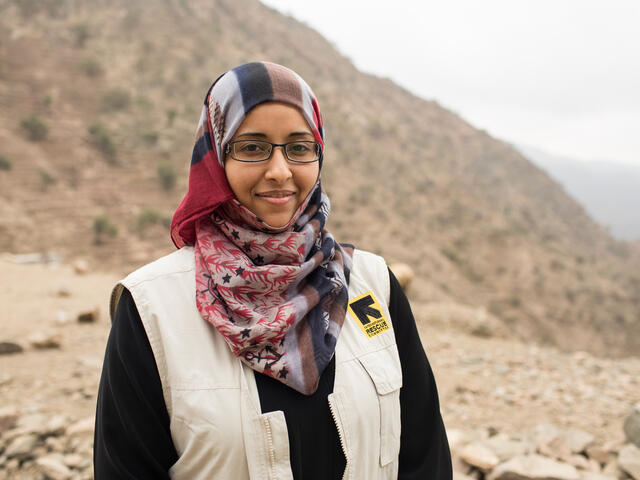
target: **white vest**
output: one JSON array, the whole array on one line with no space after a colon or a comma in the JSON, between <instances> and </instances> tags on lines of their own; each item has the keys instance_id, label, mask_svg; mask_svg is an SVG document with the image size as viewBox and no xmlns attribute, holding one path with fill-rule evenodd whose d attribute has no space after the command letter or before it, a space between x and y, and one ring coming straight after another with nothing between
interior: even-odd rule
<instances>
[{"instance_id":1,"label":"white vest","mask_svg":"<svg viewBox=\"0 0 640 480\"><path fill-rule=\"evenodd\" d=\"M172 439L178 454L178 461L170 468L171 477L177 479L266 480L292 479L287 428L283 411L262 413L253 370L243 364L234 356L218 331L201 317L195 303L195 272L193 247L185 247L130 274L113 290L112 313L123 286L131 292L152 348L162 384L164 399L169 416ZM350 303L367 292L372 293L388 323L389 329L369 338L352 312L348 312L336 346L336 368L333 392L328 399L346 459L345 479L397 479L400 438L400 411L399 394L402 383L401 367L388 310L389 280L386 264L382 258L367 252L355 250L349 288Z\"/></svg>"}]
</instances>

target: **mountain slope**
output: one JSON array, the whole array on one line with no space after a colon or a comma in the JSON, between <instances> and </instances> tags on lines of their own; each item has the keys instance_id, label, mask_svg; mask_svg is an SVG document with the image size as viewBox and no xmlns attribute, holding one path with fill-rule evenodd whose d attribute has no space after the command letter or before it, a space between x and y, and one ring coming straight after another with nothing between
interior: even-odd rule
<instances>
[{"instance_id":1,"label":"mountain slope","mask_svg":"<svg viewBox=\"0 0 640 480\"><path fill-rule=\"evenodd\" d=\"M409 262L419 274L410 293L415 301L451 301L486 307L520 337L608 355L626 355L640 352L640 254L634 245L613 241L557 184L508 145L494 139L432 101L421 100L390 81L361 73L313 30L252 0L171 0L146 2L57 0L0 0L0 154L12 168L0 170L0 251L58 250L67 258L86 256L103 266L123 273L173 248L164 224L184 193L194 131L205 91L218 74L241 62L259 59L280 62L298 71L314 88L325 116L328 138L323 183L333 201L329 228L343 241L383 254L388 260ZM48 129L44 139L37 139L40 124Z\"/></svg>"},{"instance_id":2,"label":"mountain slope","mask_svg":"<svg viewBox=\"0 0 640 480\"><path fill-rule=\"evenodd\" d=\"M567 192L583 205L592 216L601 224L609 227L612 234L618 238L630 240L640 240L640 211L637 207L640 203L640 167L601 161L585 162L548 154L530 147L518 146L517 148L528 158L547 172L566 188Z\"/></svg>"}]
</instances>

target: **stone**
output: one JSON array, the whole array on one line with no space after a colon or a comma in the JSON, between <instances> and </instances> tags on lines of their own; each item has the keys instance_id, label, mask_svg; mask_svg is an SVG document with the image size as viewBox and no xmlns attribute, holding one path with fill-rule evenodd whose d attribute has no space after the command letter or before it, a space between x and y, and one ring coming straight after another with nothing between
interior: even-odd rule
<instances>
[{"instance_id":1,"label":"stone","mask_svg":"<svg viewBox=\"0 0 640 480\"><path fill-rule=\"evenodd\" d=\"M590 445L586 450L587 456L592 459L603 465L607 463L613 458L614 454L608 449L603 446L597 445Z\"/></svg>"},{"instance_id":2,"label":"stone","mask_svg":"<svg viewBox=\"0 0 640 480\"><path fill-rule=\"evenodd\" d=\"M620 468L616 457L609 462L605 465L601 472L604 476L605 475L611 476L617 478L625 478L628 476Z\"/></svg>"},{"instance_id":3,"label":"stone","mask_svg":"<svg viewBox=\"0 0 640 480\"><path fill-rule=\"evenodd\" d=\"M617 480L617 477L606 475L600 473L585 471L586 472L582 472L582 480Z\"/></svg>"},{"instance_id":4,"label":"stone","mask_svg":"<svg viewBox=\"0 0 640 480\"><path fill-rule=\"evenodd\" d=\"M65 325L70 323L70 319L68 313L64 310L58 310L56 313L56 317L55 321L56 325Z\"/></svg>"},{"instance_id":5,"label":"stone","mask_svg":"<svg viewBox=\"0 0 640 480\"><path fill-rule=\"evenodd\" d=\"M621 469L630 475L635 480L640 480L640 449L633 444L627 444L620 450L618 458L618 463Z\"/></svg>"},{"instance_id":6,"label":"stone","mask_svg":"<svg viewBox=\"0 0 640 480\"><path fill-rule=\"evenodd\" d=\"M579 454L572 454L567 457L568 458L562 459L566 462L580 469L587 470L591 470L592 466L587 458Z\"/></svg>"},{"instance_id":7,"label":"stone","mask_svg":"<svg viewBox=\"0 0 640 480\"><path fill-rule=\"evenodd\" d=\"M23 353L23 347L17 343L8 341L0 341L0 355L6 355L10 354Z\"/></svg>"},{"instance_id":8,"label":"stone","mask_svg":"<svg viewBox=\"0 0 640 480\"><path fill-rule=\"evenodd\" d=\"M100 311L99 307L95 307L95 308L81 312L77 315L77 319L78 323L95 323L99 319L100 315Z\"/></svg>"},{"instance_id":9,"label":"stone","mask_svg":"<svg viewBox=\"0 0 640 480\"><path fill-rule=\"evenodd\" d=\"M624 423L623 428L627 441L631 443L640 448L640 402L634 405L631 409Z\"/></svg>"},{"instance_id":10,"label":"stone","mask_svg":"<svg viewBox=\"0 0 640 480\"><path fill-rule=\"evenodd\" d=\"M65 441L64 437L58 437L50 436L45 439L45 446L49 452L61 452L65 451Z\"/></svg>"},{"instance_id":11,"label":"stone","mask_svg":"<svg viewBox=\"0 0 640 480\"><path fill-rule=\"evenodd\" d=\"M457 451L461 446L467 443L468 439L467 435L463 431L455 429L447 429L447 435L450 451L453 453Z\"/></svg>"},{"instance_id":12,"label":"stone","mask_svg":"<svg viewBox=\"0 0 640 480\"><path fill-rule=\"evenodd\" d=\"M71 296L72 294L71 290L68 286L64 285L66 286L60 286L56 292L57 297L67 298Z\"/></svg>"},{"instance_id":13,"label":"stone","mask_svg":"<svg viewBox=\"0 0 640 480\"><path fill-rule=\"evenodd\" d=\"M79 275L84 275L88 273L89 271L89 267L88 262L82 259L78 259L73 262L72 267L75 273Z\"/></svg>"},{"instance_id":14,"label":"stone","mask_svg":"<svg viewBox=\"0 0 640 480\"><path fill-rule=\"evenodd\" d=\"M533 432L533 436L535 440L536 446L538 449L542 446L545 446L551 443L555 438L559 436L560 431L555 425L549 424L540 424L535 427Z\"/></svg>"},{"instance_id":15,"label":"stone","mask_svg":"<svg viewBox=\"0 0 640 480\"><path fill-rule=\"evenodd\" d=\"M85 464L86 459L82 456L76 453L71 453L64 456L64 462L67 466L75 469L79 468Z\"/></svg>"},{"instance_id":16,"label":"stone","mask_svg":"<svg viewBox=\"0 0 640 480\"><path fill-rule=\"evenodd\" d=\"M95 418L92 416L81 420L77 422L70 426L67 430L67 435L92 434L94 430Z\"/></svg>"},{"instance_id":17,"label":"stone","mask_svg":"<svg viewBox=\"0 0 640 480\"><path fill-rule=\"evenodd\" d=\"M532 453L534 449L533 445L525 441L511 439L507 434L499 434L489 438L485 443L486 446L494 452L501 462L513 457Z\"/></svg>"},{"instance_id":18,"label":"stone","mask_svg":"<svg viewBox=\"0 0 640 480\"><path fill-rule=\"evenodd\" d=\"M403 290L406 292L411 284L415 276L413 269L408 265L404 263L392 263L389 267L398 281Z\"/></svg>"},{"instance_id":19,"label":"stone","mask_svg":"<svg viewBox=\"0 0 640 480\"><path fill-rule=\"evenodd\" d=\"M46 424L45 431L47 435L55 436L59 436L64 434L69 421L66 415L58 414L50 418Z\"/></svg>"},{"instance_id":20,"label":"stone","mask_svg":"<svg viewBox=\"0 0 640 480\"><path fill-rule=\"evenodd\" d=\"M35 463L40 471L45 474L46 478L52 480L67 480L71 478L72 474L71 470L64 464L64 460L62 456L58 454L49 454L36 459Z\"/></svg>"},{"instance_id":21,"label":"stone","mask_svg":"<svg viewBox=\"0 0 640 480\"><path fill-rule=\"evenodd\" d=\"M22 435L15 438L9 443L4 453L8 459L15 459L19 461L23 461L32 458L33 452L38 442L38 437L34 434L25 434L27 435Z\"/></svg>"},{"instance_id":22,"label":"stone","mask_svg":"<svg viewBox=\"0 0 640 480\"><path fill-rule=\"evenodd\" d=\"M8 406L0 408L0 435L4 432L14 427L19 417L19 414L16 408Z\"/></svg>"},{"instance_id":23,"label":"stone","mask_svg":"<svg viewBox=\"0 0 640 480\"><path fill-rule=\"evenodd\" d=\"M486 479L489 480L580 480L580 476L577 470L571 465L559 462L555 460L535 454L521 456L515 457L497 466Z\"/></svg>"},{"instance_id":24,"label":"stone","mask_svg":"<svg viewBox=\"0 0 640 480\"><path fill-rule=\"evenodd\" d=\"M572 428L567 430L563 430L560 434L563 439L565 443L572 453L580 453L585 451L588 446L592 444L594 440L594 436L584 431L574 428Z\"/></svg>"},{"instance_id":25,"label":"stone","mask_svg":"<svg viewBox=\"0 0 640 480\"><path fill-rule=\"evenodd\" d=\"M37 349L51 349L60 348L61 342L60 335L52 332L38 331L30 335L28 339L31 346Z\"/></svg>"},{"instance_id":26,"label":"stone","mask_svg":"<svg viewBox=\"0 0 640 480\"><path fill-rule=\"evenodd\" d=\"M460 457L467 463L485 472L491 470L498 465L500 461L494 452L482 444L478 443L473 443L463 447L460 453Z\"/></svg>"},{"instance_id":27,"label":"stone","mask_svg":"<svg viewBox=\"0 0 640 480\"><path fill-rule=\"evenodd\" d=\"M474 477L469 476L465 474L454 471L453 474L453 480L475 480Z\"/></svg>"},{"instance_id":28,"label":"stone","mask_svg":"<svg viewBox=\"0 0 640 480\"><path fill-rule=\"evenodd\" d=\"M25 433L29 433L36 434L43 437L46 433L46 425L50 418L47 415L39 413L34 413L32 414L24 415L20 417L17 423L17 429Z\"/></svg>"}]
</instances>

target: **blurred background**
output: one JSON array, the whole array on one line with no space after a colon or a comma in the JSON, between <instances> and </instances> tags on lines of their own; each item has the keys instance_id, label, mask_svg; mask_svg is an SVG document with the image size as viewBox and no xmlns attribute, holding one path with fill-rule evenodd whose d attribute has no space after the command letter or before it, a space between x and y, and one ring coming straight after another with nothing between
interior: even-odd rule
<instances>
[{"instance_id":1,"label":"blurred background","mask_svg":"<svg viewBox=\"0 0 640 480\"><path fill-rule=\"evenodd\" d=\"M439 384L441 406L460 478L527 478L640 479L640 412L632 407L640 398L640 68L640 5L634 1L550 1L348 2L309 3L280 0L0 0L0 443L0 478L91 478L91 441L97 386L109 324L107 305L112 285L133 269L173 250L168 231L171 215L185 192L194 132L206 90L217 75L242 62L267 59L298 71L316 91L324 117L328 139L322 176L333 205L328 227L339 240L382 254L394 269L406 271L407 288L421 336Z\"/></svg>"}]
</instances>

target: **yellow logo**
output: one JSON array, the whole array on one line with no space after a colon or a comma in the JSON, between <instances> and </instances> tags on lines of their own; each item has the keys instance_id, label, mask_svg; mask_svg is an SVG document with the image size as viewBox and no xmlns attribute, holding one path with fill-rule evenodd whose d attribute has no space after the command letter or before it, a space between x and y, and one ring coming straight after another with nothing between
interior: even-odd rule
<instances>
[{"instance_id":1,"label":"yellow logo","mask_svg":"<svg viewBox=\"0 0 640 480\"><path fill-rule=\"evenodd\" d=\"M375 297L372 291L370 291L353 299L348 305L348 309L357 322L361 329L368 338L376 336L390 329L389 323L384 315L383 311Z\"/></svg>"}]
</instances>

